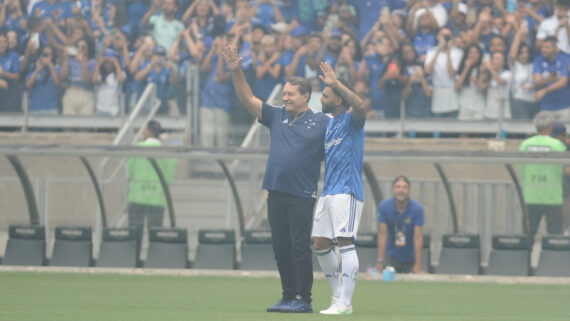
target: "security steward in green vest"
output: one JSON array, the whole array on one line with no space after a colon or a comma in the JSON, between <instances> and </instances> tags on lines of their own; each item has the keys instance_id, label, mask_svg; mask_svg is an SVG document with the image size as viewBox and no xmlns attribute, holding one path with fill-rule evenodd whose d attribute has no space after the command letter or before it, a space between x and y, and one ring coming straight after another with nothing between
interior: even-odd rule
<instances>
[{"instance_id":1,"label":"security steward in green vest","mask_svg":"<svg viewBox=\"0 0 570 321\"><path fill-rule=\"evenodd\" d=\"M128 205L129 226L135 226L137 229L138 240L137 245L137 250L140 251L145 218L148 227L157 226L162 226L164 211L166 203L166 199L159 178L149 160L145 157L128 158L127 163L130 180L129 182ZM152 119L148 124L143 133L144 141L137 143L136 146L155 147L162 146L158 137L162 130L160 123ZM168 183L172 180L176 166L177 159L156 159L165 179Z\"/></svg>"}]
</instances>

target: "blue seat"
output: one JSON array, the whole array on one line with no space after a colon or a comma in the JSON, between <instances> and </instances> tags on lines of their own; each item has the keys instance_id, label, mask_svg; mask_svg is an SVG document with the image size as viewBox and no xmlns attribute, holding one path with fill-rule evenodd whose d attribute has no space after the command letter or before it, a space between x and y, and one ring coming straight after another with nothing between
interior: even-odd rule
<instances>
[{"instance_id":1,"label":"blue seat","mask_svg":"<svg viewBox=\"0 0 570 321\"><path fill-rule=\"evenodd\" d=\"M32 225L11 225L9 228L9 238L7 242L4 258L2 264L7 265L36 266L41 266L45 264L46 241L45 228L44 226Z\"/></svg>"}]
</instances>

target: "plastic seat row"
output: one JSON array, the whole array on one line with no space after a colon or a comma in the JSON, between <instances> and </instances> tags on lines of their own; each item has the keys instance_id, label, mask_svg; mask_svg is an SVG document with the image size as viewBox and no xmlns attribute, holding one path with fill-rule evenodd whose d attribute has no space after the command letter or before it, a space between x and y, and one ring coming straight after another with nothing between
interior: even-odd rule
<instances>
[{"instance_id":1,"label":"plastic seat row","mask_svg":"<svg viewBox=\"0 0 570 321\"><path fill-rule=\"evenodd\" d=\"M542 237L540 257L536 271L532 274L531 263L531 257L532 243L529 237L525 235L497 235L492 237L492 247L487 268L482 268L481 263L480 240L479 235L461 234L443 235L442 248L439 259L439 263L437 267L430 266L430 240L429 236L424 235L422 270L438 274L458 274L475 275L480 274L514 276L530 276L528 275L559 277L570 277L570 237L552 235ZM375 235L370 234L371 241L362 241L359 253L361 268L373 265L377 256L377 251L375 243Z\"/></svg>"},{"instance_id":2,"label":"plastic seat row","mask_svg":"<svg viewBox=\"0 0 570 321\"><path fill-rule=\"evenodd\" d=\"M149 244L146 261L138 263L136 229L131 227L123 228L104 228L98 260L92 260L92 231L90 227L56 227L52 256L49 262L46 257L46 235L44 226L14 225L9 227L9 237L2 265L40 266L66 266L85 267L89 266L104 267L120 267L133 268L140 266L147 268L175 268L234 269L239 268L236 260L235 235L233 230L199 230L199 244L196 250L196 258L194 262L188 262L187 230L176 228L151 228L149 232ZM244 263L242 269L277 270L271 246L271 235L269 231L248 231L245 235L243 250Z\"/></svg>"},{"instance_id":3,"label":"plastic seat row","mask_svg":"<svg viewBox=\"0 0 570 321\"><path fill-rule=\"evenodd\" d=\"M95 262L92 257L92 232L90 227L56 227L52 256L48 261L46 257L46 241L45 228L41 226L14 225L9 227L9 236L2 264L7 265L42 266L42 265L88 267L86 266L109 267L136 267L138 258L137 251L137 233L135 228L104 228L99 257ZM181 229L172 229L152 228L149 234L150 239L147 259L144 263L144 267L151 268L187 268L188 262L187 230Z\"/></svg>"},{"instance_id":4,"label":"plastic seat row","mask_svg":"<svg viewBox=\"0 0 570 321\"><path fill-rule=\"evenodd\" d=\"M104 228L99 257L96 261L92 261L92 250L91 231L90 227L56 227L55 232L55 239L52 257L48 263L45 257L45 229L40 226L10 226L10 236L3 261L3 265L33 265L119 267L137 267L136 232L134 228ZM149 233L149 246L146 261L141 265L146 268L181 268L267 270L277 270L272 249L270 232L265 230L246 231L241 251L242 257L241 263L236 261L236 246L234 230L199 230L199 242L193 264L188 262L188 250L187 233L186 229L166 228L152 228ZM443 236L439 264L436 269L430 266L430 235L424 235L423 259L423 270L440 274L466 274L515 275L522 276L531 275L530 256L532 244L527 236L499 235L493 237L493 245L487 269L482 269L480 262L480 240L478 235L452 234ZM535 276L570 276L570 237L558 236L545 236L542 240L542 248ZM361 271L374 264L377 256L376 241L376 234L362 234L357 237L357 242ZM314 270L319 269L315 259Z\"/></svg>"}]
</instances>

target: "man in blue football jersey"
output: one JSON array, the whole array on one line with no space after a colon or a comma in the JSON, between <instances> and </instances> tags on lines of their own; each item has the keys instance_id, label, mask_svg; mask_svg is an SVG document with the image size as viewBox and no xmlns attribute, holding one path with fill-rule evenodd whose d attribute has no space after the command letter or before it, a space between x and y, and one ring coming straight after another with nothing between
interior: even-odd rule
<instances>
[{"instance_id":1,"label":"man in blue football jersey","mask_svg":"<svg viewBox=\"0 0 570 321\"><path fill-rule=\"evenodd\" d=\"M338 80L330 64L322 62L320 67L324 75L319 76L326 86L323 91L321 100L323 112L332 114L333 118L328 122L325 138L325 174L323 191L318 201L313 224L314 249L318 257L319 263L333 291L333 296L331 305L328 309L320 311L321 314L335 315L352 313L351 301L354 290L359 264L354 243L361 215L364 198L364 190L362 180L362 172L364 141L364 126L366 113L360 98L350 89L350 85L345 80ZM339 263L332 248L334 239L337 243L341 254L342 270L339 274Z\"/></svg>"},{"instance_id":2,"label":"man in blue football jersey","mask_svg":"<svg viewBox=\"0 0 570 321\"><path fill-rule=\"evenodd\" d=\"M234 88L244 107L264 125L270 129L270 149L262 188L268 191L267 206L269 223L272 235L272 243L283 289L282 299L276 304L268 308L267 312L312 313L311 292L313 277L311 242L311 225L321 164L324 154L324 139L329 117L321 112L316 114L308 107L311 91L311 84L307 79L296 77L289 78L283 88L283 107L272 106L254 96L241 68L241 60L235 47L230 44L225 47L222 53L229 69L231 70Z\"/></svg>"}]
</instances>

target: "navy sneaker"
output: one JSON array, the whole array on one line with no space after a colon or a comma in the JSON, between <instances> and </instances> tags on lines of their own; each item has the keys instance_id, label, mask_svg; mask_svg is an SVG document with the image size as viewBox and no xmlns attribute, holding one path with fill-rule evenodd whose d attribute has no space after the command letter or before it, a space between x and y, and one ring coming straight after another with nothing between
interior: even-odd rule
<instances>
[{"instance_id":1,"label":"navy sneaker","mask_svg":"<svg viewBox=\"0 0 570 321\"><path fill-rule=\"evenodd\" d=\"M285 306L291 303L294 300L289 300L282 298L284 299L279 300L276 304L267 308L267 312L281 312L281 309Z\"/></svg>"},{"instance_id":2,"label":"navy sneaker","mask_svg":"<svg viewBox=\"0 0 570 321\"><path fill-rule=\"evenodd\" d=\"M295 299L282 307L280 311L280 312L287 313L312 313L313 311L311 303L304 301L300 295L297 295Z\"/></svg>"}]
</instances>

